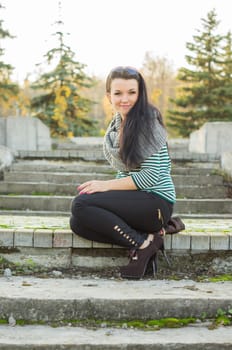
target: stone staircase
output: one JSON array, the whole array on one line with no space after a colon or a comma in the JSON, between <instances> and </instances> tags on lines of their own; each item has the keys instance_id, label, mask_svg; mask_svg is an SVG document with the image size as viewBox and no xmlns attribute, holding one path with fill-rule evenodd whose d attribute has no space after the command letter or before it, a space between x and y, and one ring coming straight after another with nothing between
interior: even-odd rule
<instances>
[{"instance_id":1,"label":"stone staircase","mask_svg":"<svg viewBox=\"0 0 232 350\"><path fill-rule=\"evenodd\" d=\"M67 254L73 256L76 249L90 250L100 248L118 248L110 245L86 241L73 234L69 228L70 207L72 199L77 193L78 184L91 179L111 179L116 175L106 162L103 155L101 144L82 144L72 149L59 149L45 152L19 151L11 168L4 172L2 181L0 181L0 211L1 217L0 236L2 245L13 248L17 247L46 248L61 248L72 250ZM232 212L231 183L226 183L220 171L220 163L218 158L208 154L190 154L186 149L171 147L170 151L173 165L172 174L177 194L177 201L174 208L174 215L180 215L186 223L186 230L180 235L166 238L166 248L174 252L179 250L184 251L223 250L230 251L232 247ZM118 264L117 259L109 264ZM88 266L92 265L88 262Z\"/></svg>"},{"instance_id":2,"label":"stone staircase","mask_svg":"<svg viewBox=\"0 0 232 350\"><path fill-rule=\"evenodd\" d=\"M13 275L0 277L0 349L93 350L117 349L140 350L167 350L229 350L232 346L232 337L231 326L225 327L226 320L231 323L231 282L210 282L208 275L232 275L232 210L231 185L225 182L221 173L219 159L207 154L190 154L185 149L171 147L170 151L173 162L173 177L177 192L177 202L175 206L175 214L182 217L186 225L186 230L177 235L165 236L165 245L172 262L172 269L166 267L161 259L159 273L155 279L149 275L140 281L121 280L117 272L117 267L127 262L125 250L115 246L87 241L76 236L69 229L69 216L71 199L76 195L76 185L89 179L110 179L115 175L104 160L100 144L86 145L70 149L59 149L47 152L18 152L14 163L11 168L4 172L0 187L0 261L13 270ZM14 275L14 267L19 269L21 265L29 269L20 276ZM40 270L38 266L45 267L45 274ZM33 269L40 272L31 276ZM202 282L197 281L196 276L203 278ZM101 272L103 267L108 268L107 272ZM161 326L161 318L167 326ZM59 277L54 273L62 271ZM191 279L193 270L195 279ZM182 326L189 322L188 326Z\"/></svg>"},{"instance_id":3,"label":"stone staircase","mask_svg":"<svg viewBox=\"0 0 232 350\"><path fill-rule=\"evenodd\" d=\"M101 149L95 148L93 151L89 149L83 149L75 152L71 151L31 152L19 152L15 162L9 171L4 171L4 179L0 183L0 211L5 211L34 213L38 214L45 213L53 213L56 215L68 215L70 210L70 203L72 199L77 193L76 188L80 183L92 179L109 179L115 177L112 169L105 163ZM205 217L209 216L216 217L231 217L232 213L232 201L229 197L230 189L229 184L226 185L220 172L219 160L213 158L208 155L192 155L192 160L190 154L186 153L172 153L173 165L172 173L177 193L177 202L175 206L175 213L180 214L184 217L200 216Z\"/></svg>"}]
</instances>

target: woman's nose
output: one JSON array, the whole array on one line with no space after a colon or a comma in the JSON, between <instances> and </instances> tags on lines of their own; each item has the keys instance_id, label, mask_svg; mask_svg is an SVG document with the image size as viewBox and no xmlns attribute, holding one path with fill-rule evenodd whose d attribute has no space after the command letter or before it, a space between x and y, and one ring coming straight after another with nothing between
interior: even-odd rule
<instances>
[{"instance_id":1,"label":"woman's nose","mask_svg":"<svg viewBox=\"0 0 232 350\"><path fill-rule=\"evenodd\" d=\"M128 101L128 96L129 95L125 94L123 95L122 96L122 100L123 102L126 101L124 102Z\"/></svg>"}]
</instances>

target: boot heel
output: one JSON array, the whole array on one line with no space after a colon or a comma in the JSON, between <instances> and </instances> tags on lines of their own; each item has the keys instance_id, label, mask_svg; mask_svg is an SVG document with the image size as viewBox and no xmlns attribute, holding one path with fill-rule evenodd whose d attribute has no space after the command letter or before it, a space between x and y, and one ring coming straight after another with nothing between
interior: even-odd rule
<instances>
[{"instance_id":1,"label":"boot heel","mask_svg":"<svg viewBox=\"0 0 232 350\"><path fill-rule=\"evenodd\" d=\"M155 278L158 271L158 254L155 254L152 259L152 267L153 271L153 275Z\"/></svg>"},{"instance_id":2,"label":"boot heel","mask_svg":"<svg viewBox=\"0 0 232 350\"><path fill-rule=\"evenodd\" d=\"M168 266L171 267L171 263L170 260L167 255L165 250L164 246L160 248L160 249L165 260Z\"/></svg>"}]
</instances>

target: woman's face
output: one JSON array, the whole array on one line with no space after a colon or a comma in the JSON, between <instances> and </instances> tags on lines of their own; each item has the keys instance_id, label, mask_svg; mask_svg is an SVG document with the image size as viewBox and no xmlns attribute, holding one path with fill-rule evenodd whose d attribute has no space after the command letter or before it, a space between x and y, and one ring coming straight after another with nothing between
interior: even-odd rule
<instances>
[{"instance_id":1,"label":"woman's face","mask_svg":"<svg viewBox=\"0 0 232 350\"><path fill-rule=\"evenodd\" d=\"M122 118L125 118L128 113L130 110L135 104L138 98L139 93L139 89L138 82L136 79L130 79L116 78L112 80L111 85L111 91L107 95L112 105L116 112L119 112Z\"/></svg>"}]
</instances>

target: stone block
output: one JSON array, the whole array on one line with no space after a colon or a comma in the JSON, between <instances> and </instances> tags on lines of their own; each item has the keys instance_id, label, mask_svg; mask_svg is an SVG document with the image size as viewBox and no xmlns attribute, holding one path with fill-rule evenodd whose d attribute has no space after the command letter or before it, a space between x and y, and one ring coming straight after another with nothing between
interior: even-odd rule
<instances>
[{"instance_id":1,"label":"stone block","mask_svg":"<svg viewBox=\"0 0 232 350\"><path fill-rule=\"evenodd\" d=\"M43 248L52 248L53 244L53 232L52 230L44 229L36 229L34 232L34 247Z\"/></svg>"},{"instance_id":2,"label":"stone block","mask_svg":"<svg viewBox=\"0 0 232 350\"><path fill-rule=\"evenodd\" d=\"M73 235L71 231L69 230L64 230L58 229L60 230L55 230L53 236L53 247L59 248L58 247L64 248L71 247L72 247L73 241Z\"/></svg>"},{"instance_id":3,"label":"stone block","mask_svg":"<svg viewBox=\"0 0 232 350\"><path fill-rule=\"evenodd\" d=\"M6 118L1 118L0 127L0 140L1 144L6 146L14 151L23 150L51 150L51 143L50 130L42 121L37 118L28 116L24 117L21 116L15 117L10 116Z\"/></svg>"},{"instance_id":4,"label":"stone block","mask_svg":"<svg viewBox=\"0 0 232 350\"><path fill-rule=\"evenodd\" d=\"M92 241L85 239L75 234L73 236L73 248L92 248Z\"/></svg>"},{"instance_id":5,"label":"stone block","mask_svg":"<svg viewBox=\"0 0 232 350\"><path fill-rule=\"evenodd\" d=\"M190 250L191 246L191 236L189 234L185 233L177 233L179 234L174 234L172 237L172 250Z\"/></svg>"},{"instance_id":6,"label":"stone block","mask_svg":"<svg viewBox=\"0 0 232 350\"><path fill-rule=\"evenodd\" d=\"M13 247L14 245L14 230L12 229L0 229L0 247Z\"/></svg>"},{"instance_id":7,"label":"stone block","mask_svg":"<svg viewBox=\"0 0 232 350\"><path fill-rule=\"evenodd\" d=\"M207 234L196 232L191 234L191 249L193 250L204 251L208 251L210 248L210 236Z\"/></svg>"},{"instance_id":8,"label":"stone block","mask_svg":"<svg viewBox=\"0 0 232 350\"><path fill-rule=\"evenodd\" d=\"M211 245L211 250L229 250L229 235L225 234L216 234L212 233L211 236L211 242L210 247Z\"/></svg>"},{"instance_id":9,"label":"stone block","mask_svg":"<svg viewBox=\"0 0 232 350\"><path fill-rule=\"evenodd\" d=\"M104 269L108 267L117 267L123 266L128 264L128 259L126 256L122 257L94 256L94 259L90 256L85 256L72 254L72 266L79 267Z\"/></svg>"},{"instance_id":10,"label":"stone block","mask_svg":"<svg viewBox=\"0 0 232 350\"><path fill-rule=\"evenodd\" d=\"M203 153L207 153L211 154L220 155L224 152L232 151L232 141L231 143L232 135L232 122L208 122L203 125L200 129L195 131L190 134L189 149L190 152Z\"/></svg>"},{"instance_id":11,"label":"stone block","mask_svg":"<svg viewBox=\"0 0 232 350\"><path fill-rule=\"evenodd\" d=\"M33 247L33 236L34 230L32 229L17 229L15 230L14 239L14 246L17 247L23 246L24 247Z\"/></svg>"},{"instance_id":12,"label":"stone block","mask_svg":"<svg viewBox=\"0 0 232 350\"><path fill-rule=\"evenodd\" d=\"M112 248L112 244L110 244L98 242L93 241L92 243L92 247L95 248Z\"/></svg>"},{"instance_id":13,"label":"stone block","mask_svg":"<svg viewBox=\"0 0 232 350\"><path fill-rule=\"evenodd\" d=\"M29 266L35 265L42 266L55 269L63 268L67 268L71 266L71 248L63 248L65 249L57 248L40 248L20 247L14 254L10 253L4 253L3 256L6 260L15 264Z\"/></svg>"}]
</instances>

